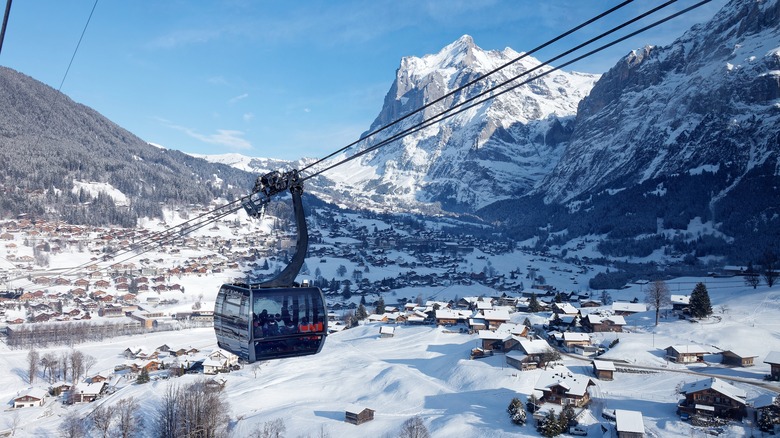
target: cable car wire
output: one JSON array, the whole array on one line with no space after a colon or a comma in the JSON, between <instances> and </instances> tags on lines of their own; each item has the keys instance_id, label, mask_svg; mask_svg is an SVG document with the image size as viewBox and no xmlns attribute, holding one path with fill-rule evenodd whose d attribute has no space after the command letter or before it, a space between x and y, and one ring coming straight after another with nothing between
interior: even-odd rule
<instances>
[{"instance_id":1,"label":"cable car wire","mask_svg":"<svg viewBox=\"0 0 780 438\"><path fill-rule=\"evenodd\" d=\"M504 64L480 76L428 103L385 125L368 133L351 143L306 166L299 171L302 172L342 152L368 138L373 136L434 105L477 83L513 64L552 44L610 14L633 2L635 0L627 0L607 10L557 36Z\"/></svg>"},{"instance_id":2,"label":"cable car wire","mask_svg":"<svg viewBox=\"0 0 780 438\"><path fill-rule=\"evenodd\" d=\"M536 67L499 84L431 117L424 120L398 133L323 169L301 178L301 182L307 180L386 145L392 142L445 120L492 99L608 48L712 1L705 0L610 42L538 75L500 91L481 100L477 100L516 80L588 45L677 1L670 0L579 45L552 58ZM155 248L169 243L179 237L190 233L237 211L242 207L226 208L248 197L245 196L178 225L156 233L104 257L116 258L131 252L135 254L122 261L134 258ZM489 76L536 51L553 43L633 1L628 0L545 43L521 56L437 99L387 125L369 133L354 142L303 168L308 169L341 152L363 140L400 122L451 95ZM68 269L61 275L65 275L94 263L91 262ZM226 210L201 222L196 221L219 211ZM120 262L115 262L103 269L108 269ZM96 0L92 10L93 13L98 1Z\"/></svg>"},{"instance_id":3,"label":"cable car wire","mask_svg":"<svg viewBox=\"0 0 780 438\"><path fill-rule=\"evenodd\" d=\"M659 6L611 29L571 49L544 62L537 66L474 96L420 122L398 133L348 157L302 178L304 181L346 163L395 141L459 114L467 110L531 82L578 61L584 59L679 16L712 1L710 0L703 0L691 6L648 25L599 47L525 81L516 84L481 100L474 101L518 79L544 67L555 61L608 35L677 1L671 0Z\"/></svg>"}]
</instances>

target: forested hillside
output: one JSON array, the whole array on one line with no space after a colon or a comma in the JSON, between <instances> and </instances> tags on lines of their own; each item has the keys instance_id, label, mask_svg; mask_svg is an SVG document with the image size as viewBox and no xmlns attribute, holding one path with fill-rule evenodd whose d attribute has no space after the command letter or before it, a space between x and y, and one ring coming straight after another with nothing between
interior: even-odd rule
<instances>
[{"instance_id":1,"label":"forested hillside","mask_svg":"<svg viewBox=\"0 0 780 438\"><path fill-rule=\"evenodd\" d=\"M22 215L33 218L58 219L75 224L134 226L138 217L159 217L163 207L191 204L207 204L219 196L231 200L247 192L252 186L254 175L225 165L216 164L175 151L152 146L85 106L74 102L66 96L27 76L0 66L0 217L10 218ZM109 188L98 191L92 187Z\"/></svg>"}]
</instances>

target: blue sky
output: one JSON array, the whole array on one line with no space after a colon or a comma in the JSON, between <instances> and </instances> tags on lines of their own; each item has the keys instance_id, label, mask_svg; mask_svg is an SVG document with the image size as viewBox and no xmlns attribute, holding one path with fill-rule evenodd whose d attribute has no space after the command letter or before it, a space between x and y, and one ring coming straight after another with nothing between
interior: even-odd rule
<instances>
[{"instance_id":1,"label":"blue sky","mask_svg":"<svg viewBox=\"0 0 780 438\"><path fill-rule=\"evenodd\" d=\"M103 0L99 2L61 91L74 100L93 108L146 141L187 152L212 154L236 152L251 156L280 158L321 157L357 139L379 112L401 58L435 53L464 34L472 35L476 44L486 50L509 48L526 51L620 2L571 0L482 1L464 0L443 1L407 0L273 2L241 0L205 1L129 1ZM95 0L26 0L13 2L0 61L1 65L20 71L55 88L59 87ZM634 47L669 44L693 24L708 20L726 1L716 1L567 69L601 74ZM535 57L544 60L661 2L638 0L599 25L574 35ZM693 0L681 0L669 12L694 4Z\"/></svg>"}]
</instances>

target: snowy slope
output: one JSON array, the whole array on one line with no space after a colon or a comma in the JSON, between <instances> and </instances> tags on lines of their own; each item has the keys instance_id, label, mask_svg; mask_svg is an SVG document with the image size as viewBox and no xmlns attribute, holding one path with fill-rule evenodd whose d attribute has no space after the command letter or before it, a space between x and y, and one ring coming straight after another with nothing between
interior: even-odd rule
<instances>
[{"instance_id":1,"label":"snowy slope","mask_svg":"<svg viewBox=\"0 0 780 438\"><path fill-rule=\"evenodd\" d=\"M334 437L395 436L404 420L419 414L433 437L490 437L539 436L532 426L513 426L505 410L513 396L526 400L543 371L519 371L506 365L502 354L483 360L468 360L467 355L477 342L476 335L446 332L443 328L399 326L393 338L379 338L379 324L369 324L329 336L323 351L315 356L262 363L256 378L251 367L217 377L226 379L225 396L230 405L232 436L248 436L273 419L281 418L287 427L287 436L318 436L321 430ZM780 350L780 338L771 315L780 308L780 290L762 287L757 290L746 288L734 279L681 278L668 282L672 292L689 291L697 281L706 281L716 312L714 317L699 323L665 319L657 328L652 325L652 312L628 317L627 333L620 334L620 343L608 353L610 358L661 368L653 373L616 373L614 382L595 380L594 402L579 421L595 437L600 423L609 426L599 415L602 409L631 409L643 412L645 429L653 436L681 437L704 434L676 417L676 386L699 379L695 374L672 372L696 370L729 378L747 378L759 383L770 368L761 361L769 351ZM143 386L121 381L118 392L95 403L65 407L53 400L43 407L0 411L0 431L10 427L15 414L19 419L15 437L54 436L64 415L74 411L84 417L99 404L115 404L122 398L133 397L141 401L146 425L150 425L162 392L169 384L194 382L199 376L186 376L178 379L154 381ZM99 359L91 372L110 370L124 359L120 352L133 345L152 349L163 344L175 347L195 347L206 352L216 345L212 329L195 329L112 339L104 342L78 345L78 349ZM718 355L708 356L710 362L686 367L662 361L664 347L695 342L713 348L740 348L758 355L755 368L724 368L717 363ZM11 350L0 346L0 366L9 371L0 375L1 394L7 401L15 395L14 388L24 388L26 351ZM357 406L376 410L375 419L358 427L344 422L344 410ZM590 375L590 361L564 357L563 362L571 372ZM741 381L733 383L748 394L748 402L773 392ZM726 427L726 436L741 437L750 436L747 424L733 423ZM629 299L642 291L637 285L614 293L614 299ZM511 319L520 323L527 315L517 312ZM610 341L616 334L599 335Z\"/></svg>"},{"instance_id":2,"label":"snowy slope","mask_svg":"<svg viewBox=\"0 0 780 438\"><path fill-rule=\"evenodd\" d=\"M780 5L777 1L734 0L724 7L710 22L695 26L669 46L635 50L603 76L579 107L576 127L572 139L555 168L538 188L548 201L561 201L605 187L616 188L640 183L649 179L689 173L703 166L713 166L724 181L714 194L713 202L724 196L752 171L766 165L762 173L776 171L780 146L777 140L780 116Z\"/></svg>"}]
</instances>

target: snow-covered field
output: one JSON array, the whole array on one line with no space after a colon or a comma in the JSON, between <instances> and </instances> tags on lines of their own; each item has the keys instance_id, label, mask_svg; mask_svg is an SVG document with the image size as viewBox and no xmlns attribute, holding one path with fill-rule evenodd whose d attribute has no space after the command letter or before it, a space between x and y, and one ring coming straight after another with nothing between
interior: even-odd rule
<instances>
[{"instance_id":1,"label":"snow-covered field","mask_svg":"<svg viewBox=\"0 0 780 438\"><path fill-rule=\"evenodd\" d=\"M440 327L398 326L393 338L379 338L379 325L368 324L330 336L320 355L263 363L256 377L250 366L234 373L217 375L227 381L224 394L231 407L231 436L247 436L267 422L281 417L289 437L318 436L323 430L333 437L396 436L403 422L414 415L421 416L433 437L484 437L539 436L531 424L520 427L511 423L505 410L513 396L525 400L542 371L519 371L506 365L504 356L497 355L484 360L468 360L469 351L478 344L476 335L450 333ZM600 436L601 409L641 410L649 436L689 436L702 433L676 417L677 385L699 379L696 375L676 372L687 368L665 361L663 349L670 345L693 343L719 349L737 348L757 355L756 366L749 368L726 368L719 364L719 354L710 355L707 362L686 369L729 377L747 378L761 384L770 367L761 361L769 351L780 350L780 325L774 316L780 309L780 288L747 288L736 278L682 278L668 282L673 293L689 293L696 281L706 281L715 310L712 318L697 323L666 318L655 328L652 312L627 317L629 333L599 335L608 341L619 335L620 343L603 357L664 369L653 373L616 373L614 382L596 381L591 408L580 420L592 436ZM216 347L212 329L195 329L110 339L105 342L80 344L76 348L99 359L90 374L108 370L123 361L122 350L133 345L153 349L163 344L176 348L192 346L204 351ZM0 430L11 428L16 417L16 436L55 436L63 415L72 409L85 416L96 404L65 407L53 398L42 407L0 411ZM9 401L26 387L26 351L9 350L2 345L0 355L0 399ZM97 402L112 404L130 395L141 401L145 419L154 416L157 399L167 384L194 381L202 376L186 376L178 379L154 381L144 385L122 382L120 391ZM343 422L346 408L363 407L375 410L375 420L356 426ZM589 361L566 357L562 361L573 372L591 375ZM747 392L749 402L772 391L742 382L733 383ZM751 436L748 424L734 424L724 431L729 436ZM612 293L614 299L629 299L642 293L640 285ZM528 315L516 312L512 320L519 323Z\"/></svg>"}]
</instances>

